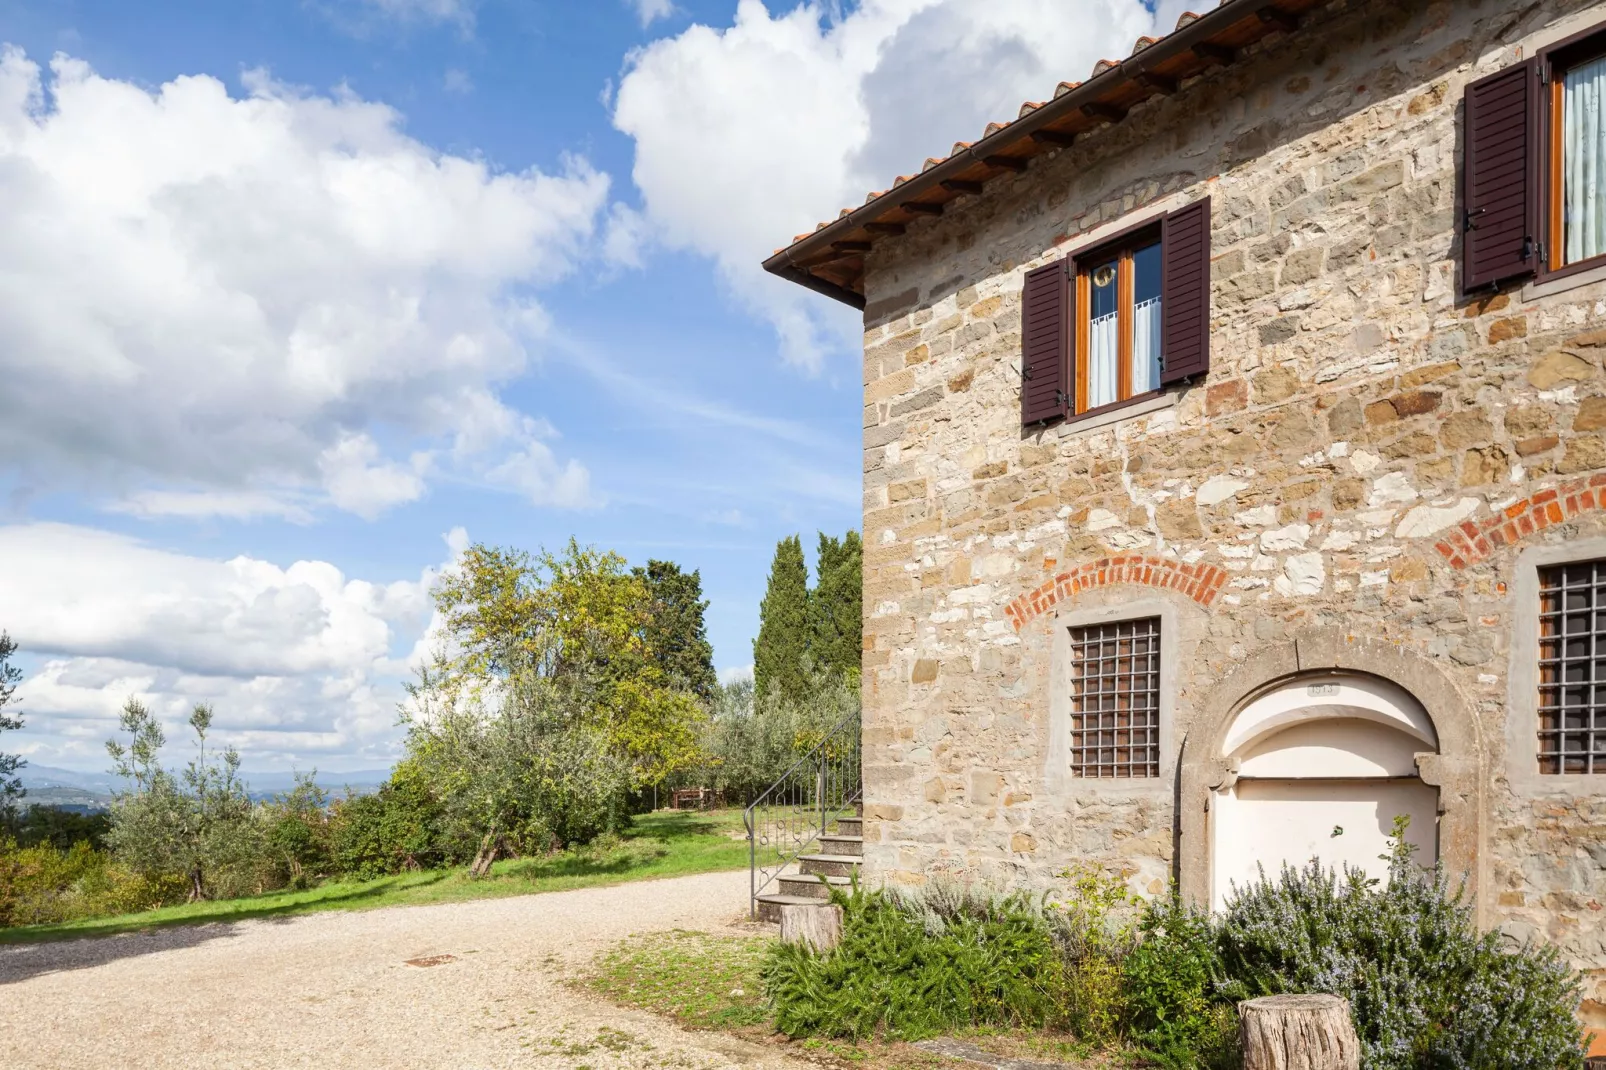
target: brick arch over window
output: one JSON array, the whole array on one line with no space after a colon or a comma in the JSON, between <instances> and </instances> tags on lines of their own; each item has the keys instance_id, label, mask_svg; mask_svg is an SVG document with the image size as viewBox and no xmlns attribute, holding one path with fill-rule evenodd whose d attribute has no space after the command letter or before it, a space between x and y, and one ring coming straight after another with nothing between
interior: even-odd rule
<instances>
[{"instance_id":1,"label":"brick arch over window","mask_svg":"<svg viewBox=\"0 0 1606 1070\"><path fill-rule=\"evenodd\" d=\"M1106 558L1083 564L1059 574L1011 602L1005 609L1005 614L1017 633L1028 623L1051 609L1062 601L1084 591L1117 584L1140 585L1181 592L1203 607L1210 608L1227 580L1228 574L1217 565L1187 564L1150 555L1131 554Z\"/></svg>"},{"instance_id":2,"label":"brick arch over window","mask_svg":"<svg viewBox=\"0 0 1606 1070\"><path fill-rule=\"evenodd\" d=\"M1418 755L1418 770L1424 783L1439 788L1439 855L1451 875L1465 875L1480 920L1492 918L1488 896L1479 896L1489 885L1482 872L1487 823L1484 787L1489 779L1485 737L1474 708L1429 657L1386 640L1359 637L1332 627L1302 631L1291 640L1266 646L1232 669L1195 706L1183 741L1179 767L1177 879L1181 892L1196 904L1208 905L1210 884L1209 809L1214 793L1237 778L1236 767L1223 755L1226 736L1237 715L1249 702L1272 688L1314 672L1343 671L1379 677L1403 688L1420 703L1432 722L1438 741L1438 753Z\"/></svg>"},{"instance_id":3,"label":"brick arch over window","mask_svg":"<svg viewBox=\"0 0 1606 1070\"><path fill-rule=\"evenodd\" d=\"M1436 550L1455 569L1463 569L1479 563L1503 547L1514 545L1532 534L1585 513L1606 510L1606 475L1597 475L1542 492L1515 502L1482 521L1467 520L1453 529L1436 543Z\"/></svg>"}]
</instances>

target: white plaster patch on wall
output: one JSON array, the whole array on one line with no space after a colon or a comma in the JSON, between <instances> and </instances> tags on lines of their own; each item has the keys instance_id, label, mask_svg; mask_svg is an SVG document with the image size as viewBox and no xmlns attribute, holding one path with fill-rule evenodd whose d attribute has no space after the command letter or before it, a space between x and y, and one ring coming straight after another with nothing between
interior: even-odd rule
<instances>
[{"instance_id":1,"label":"white plaster patch on wall","mask_svg":"<svg viewBox=\"0 0 1606 1070\"><path fill-rule=\"evenodd\" d=\"M973 586L956 589L948 593L948 599L951 604L958 605L990 601L993 589L989 584L979 584Z\"/></svg>"},{"instance_id":2,"label":"white plaster patch on wall","mask_svg":"<svg viewBox=\"0 0 1606 1070\"><path fill-rule=\"evenodd\" d=\"M1389 578L1389 573L1386 569L1377 571L1365 571L1360 574L1360 583L1362 587L1387 585Z\"/></svg>"},{"instance_id":3,"label":"white plaster patch on wall","mask_svg":"<svg viewBox=\"0 0 1606 1070\"><path fill-rule=\"evenodd\" d=\"M938 624L952 623L966 620L969 615L969 610L962 608L954 608L954 609L934 611L930 617L931 622Z\"/></svg>"},{"instance_id":4,"label":"white plaster patch on wall","mask_svg":"<svg viewBox=\"0 0 1606 1070\"><path fill-rule=\"evenodd\" d=\"M1314 551L1291 556L1285 561L1283 573L1274 580L1274 588L1282 595L1312 595L1321 593L1325 583L1326 573L1324 557L1320 552Z\"/></svg>"},{"instance_id":5,"label":"white plaster patch on wall","mask_svg":"<svg viewBox=\"0 0 1606 1070\"><path fill-rule=\"evenodd\" d=\"M1128 530L1109 534L1105 537L1105 541L1116 550L1127 551L1153 545L1154 537L1148 533L1135 530Z\"/></svg>"},{"instance_id":6,"label":"white plaster patch on wall","mask_svg":"<svg viewBox=\"0 0 1606 1070\"><path fill-rule=\"evenodd\" d=\"M877 617L893 615L899 613L900 609L899 602L879 602L873 611L873 615Z\"/></svg>"},{"instance_id":7,"label":"white plaster patch on wall","mask_svg":"<svg viewBox=\"0 0 1606 1070\"><path fill-rule=\"evenodd\" d=\"M1216 505L1249 486L1246 482L1223 475L1216 475L1205 481L1199 488L1195 496L1199 504L1207 507Z\"/></svg>"},{"instance_id":8,"label":"white plaster patch on wall","mask_svg":"<svg viewBox=\"0 0 1606 1070\"><path fill-rule=\"evenodd\" d=\"M1304 523L1295 523L1282 528L1269 530L1263 533L1260 540L1262 549L1267 552L1279 552L1305 548L1311 534L1311 526Z\"/></svg>"},{"instance_id":9,"label":"white plaster patch on wall","mask_svg":"<svg viewBox=\"0 0 1606 1070\"><path fill-rule=\"evenodd\" d=\"M1410 483L1403 472L1390 472L1374 481L1368 498L1368 505L1374 508L1391 503L1406 504L1419 498L1419 493Z\"/></svg>"},{"instance_id":10,"label":"white plaster patch on wall","mask_svg":"<svg viewBox=\"0 0 1606 1070\"><path fill-rule=\"evenodd\" d=\"M1352 468L1359 475L1366 475L1377 469L1381 463L1381 457L1364 450L1356 450L1350 457Z\"/></svg>"},{"instance_id":11,"label":"white plaster patch on wall","mask_svg":"<svg viewBox=\"0 0 1606 1070\"><path fill-rule=\"evenodd\" d=\"M1477 498L1465 497L1450 506L1418 506L1411 509L1405 514L1395 532L1396 538L1420 538L1432 535L1464 520L1475 511L1480 503Z\"/></svg>"},{"instance_id":12,"label":"white plaster patch on wall","mask_svg":"<svg viewBox=\"0 0 1606 1070\"><path fill-rule=\"evenodd\" d=\"M1331 552L1349 550L1357 544L1360 539L1352 532L1333 531L1321 543L1320 550Z\"/></svg>"},{"instance_id":13,"label":"white plaster patch on wall","mask_svg":"<svg viewBox=\"0 0 1606 1070\"><path fill-rule=\"evenodd\" d=\"M994 554L982 557L976 560L974 568L975 575L985 578L998 578L1011 575L1019 566L1014 558L1003 554Z\"/></svg>"},{"instance_id":14,"label":"white plaster patch on wall","mask_svg":"<svg viewBox=\"0 0 1606 1070\"><path fill-rule=\"evenodd\" d=\"M1254 526L1269 527L1277 522L1277 510L1275 505L1265 505L1236 513L1233 519L1242 526Z\"/></svg>"}]
</instances>

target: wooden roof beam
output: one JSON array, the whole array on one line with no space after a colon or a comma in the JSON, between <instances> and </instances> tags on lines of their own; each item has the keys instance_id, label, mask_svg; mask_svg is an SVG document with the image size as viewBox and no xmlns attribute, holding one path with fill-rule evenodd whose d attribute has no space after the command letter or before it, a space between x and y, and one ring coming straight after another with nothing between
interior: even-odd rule
<instances>
[{"instance_id":1,"label":"wooden roof beam","mask_svg":"<svg viewBox=\"0 0 1606 1070\"><path fill-rule=\"evenodd\" d=\"M984 182L955 179L947 179L940 183L941 187L950 192L974 195L980 195L984 189Z\"/></svg>"},{"instance_id":2,"label":"wooden roof beam","mask_svg":"<svg viewBox=\"0 0 1606 1070\"><path fill-rule=\"evenodd\" d=\"M1059 147L1069 147L1076 141L1076 134L1049 129L1042 129L1029 135L1032 140L1039 143Z\"/></svg>"},{"instance_id":3,"label":"wooden roof beam","mask_svg":"<svg viewBox=\"0 0 1606 1070\"><path fill-rule=\"evenodd\" d=\"M1024 173L1028 166L1028 161L1022 158L1004 155L991 155L983 158L983 162L989 166L997 168L1010 170L1016 173Z\"/></svg>"},{"instance_id":4,"label":"wooden roof beam","mask_svg":"<svg viewBox=\"0 0 1606 1070\"><path fill-rule=\"evenodd\" d=\"M1268 4L1257 11L1257 15L1262 22L1288 33L1294 32L1300 24L1300 19L1298 15L1284 11L1272 5Z\"/></svg>"},{"instance_id":5,"label":"wooden roof beam","mask_svg":"<svg viewBox=\"0 0 1606 1070\"><path fill-rule=\"evenodd\" d=\"M1180 83L1178 79L1163 75L1150 71L1145 71L1136 73L1135 78L1139 83L1164 95L1173 95L1180 89Z\"/></svg>"},{"instance_id":6,"label":"wooden roof beam","mask_svg":"<svg viewBox=\"0 0 1606 1070\"><path fill-rule=\"evenodd\" d=\"M1126 108L1099 101L1093 101L1082 105L1081 109L1083 113L1092 118L1112 123L1117 123L1124 119L1128 112Z\"/></svg>"},{"instance_id":7,"label":"wooden roof beam","mask_svg":"<svg viewBox=\"0 0 1606 1070\"><path fill-rule=\"evenodd\" d=\"M1192 45L1192 51L1201 57L1218 63L1224 66L1229 65L1236 59L1236 48L1207 41L1200 41Z\"/></svg>"},{"instance_id":8,"label":"wooden roof beam","mask_svg":"<svg viewBox=\"0 0 1606 1070\"><path fill-rule=\"evenodd\" d=\"M944 204L933 204L922 202L912 201L904 203L901 207L910 212L935 216L943 214Z\"/></svg>"},{"instance_id":9,"label":"wooden roof beam","mask_svg":"<svg viewBox=\"0 0 1606 1070\"><path fill-rule=\"evenodd\" d=\"M906 230L904 224L876 221L864 223L864 229L873 234L879 234L895 236L904 234Z\"/></svg>"}]
</instances>

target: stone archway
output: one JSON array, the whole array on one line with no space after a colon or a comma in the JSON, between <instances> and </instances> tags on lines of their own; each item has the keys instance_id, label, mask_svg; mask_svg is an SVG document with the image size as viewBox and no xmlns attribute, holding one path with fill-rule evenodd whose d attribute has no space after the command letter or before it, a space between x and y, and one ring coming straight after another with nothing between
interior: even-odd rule
<instances>
[{"instance_id":1,"label":"stone archway","mask_svg":"<svg viewBox=\"0 0 1606 1070\"><path fill-rule=\"evenodd\" d=\"M1409 818L1406 840L1416 847L1418 858L1429 865L1438 858L1438 791L1421 780L1417 765L1420 756L1437 754L1438 740L1430 718L1419 702L1402 688L1373 675L1322 670L1298 674L1258 694L1236 713L1222 746L1230 772L1211 798L1208 820L1212 907L1220 909L1232 887L1253 883L1262 873L1275 878L1285 864L1300 867L1314 857L1330 868L1354 867L1377 879L1387 877L1386 855L1396 816Z\"/></svg>"},{"instance_id":2,"label":"stone archway","mask_svg":"<svg viewBox=\"0 0 1606 1070\"><path fill-rule=\"evenodd\" d=\"M1264 696L1290 693L1289 684L1329 676L1377 679L1409 697L1394 705L1420 710L1419 722L1388 724L1389 716L1378 709L1348 712L1404 739L1378 735L1366 744L1379 767L1391 770L1402 761L1402 748L1416 747L1411 757L1421 785L1437 791L1437 852L1452 873L1465 874L1481 918L1487 911L1480 897L1484 828L1486 754L1476 716L1446 676L1426 658L1386 641L1358 638L1333 629L1305 633L1291 641L1264 648L1222 679L1198 707L1183 744L1179 772L1178 882L1185 897L1200 905L1213 905L1212 886L1215 874L1212 846L1211 810L1223 788L1232 789L1247 757L1265 757L1252 753L1255 733L1290 725L1289 716L1314 720L1310 715L1276 710L1277 702L1260 705L1250 723L1239 718ZM1274 758L1270 771L1288 758ZM1290 709L1310 703L1282 703Z\"/></svg>"}]
</instances>

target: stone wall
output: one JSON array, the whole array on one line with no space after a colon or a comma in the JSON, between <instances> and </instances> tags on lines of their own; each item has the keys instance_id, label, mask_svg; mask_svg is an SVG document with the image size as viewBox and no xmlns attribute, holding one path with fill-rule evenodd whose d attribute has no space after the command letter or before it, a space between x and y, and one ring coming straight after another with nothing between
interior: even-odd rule
<instances>
[{"instance_id":1,"label":"stone wall","mask_svg":"<svg viewBox=\"0 0 1606 1070\"><path fill-rule=\"evenodd\" d=\"M1606 2L1342 2L1115 125L877 246L868 265L865 349L865 629L866 861L873 878L917 884L945 871L1001 883L1043 885L1080 859L1125 865L1136 890L1158 893L1176 873L1176 753L1213 685L1256 653L1313 628L1384 639L1446 676L1474 719L1489 785L1483 800L1483 914L1516 936L1544 935L1582 966L1606 968L1606 782L1557 784L1508 775L1533 759L1527 736L1508 754L1506 731L1513 624L1534 607L1513 600L1514 570L1522 549L1606 535L1606 282L1527 299L1517 290L1468 301L1457 296L1457 171L1463 86L1545 42L1606 18ZM1020 293L1024 271L1099 235L1208 194L1213 200L1212 368L1208 379L1115 424L1021 429L1019 418ZM1052 622L1144 599L1172 611L1166 775L1158 781L1092 782L1063 777L1048 758L1055 700Z\"/></svg>"}]
</instances>

